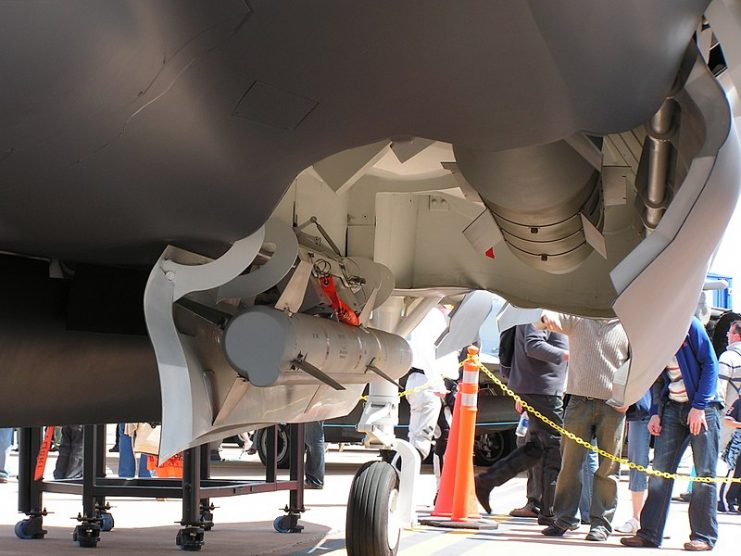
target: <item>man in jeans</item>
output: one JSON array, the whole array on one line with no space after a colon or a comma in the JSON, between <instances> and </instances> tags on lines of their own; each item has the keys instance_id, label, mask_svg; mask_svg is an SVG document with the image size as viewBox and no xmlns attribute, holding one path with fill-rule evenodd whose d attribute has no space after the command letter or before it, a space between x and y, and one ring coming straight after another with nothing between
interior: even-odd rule
<instances>
[{"instance_id":1,"label":"man in jeans","mask_svg":"<svg viewBox=\"0 0 741 556\"><path fill-rule=\"evenodd\" d=\"M305 480L304 486L308 489L315 489L319 490L323 489L325 473L325 442L323 428L323 420L304 423L304 442L306 449Z\"/></svg>"},{"instance_id":2,"label":"man in jeans","mask_svg":"<svg viewBox=\"0 0 741 556\"><path fill-rule=\"evenodd\" d=\"M555 488L561 462L560 451L560 434L535 417L530 416L527 442L506 457L496 462L485 471L475 477L475 490L478 500L487 513L491 512L489 499L492 489L503 484L524 470L532 470L533 478L528 480L528 491L532 482L538 485L538 491L530 494L527 507L514 509L510 514L517 517L538 517L541 524L549 524L552 520ZM531 325L517 325L511 371L508 386L527 403L558 425L563 425L563 392L569 355L567 339L564 335L537 329Z\"/></svg>"},{"instance_id":3,"label":"man in jeans","mask_svg":"<svg viewBox=\"0 0 741 556\"><path fill-rule=\"evenodd\" d=\"M654 391L652 413L648 428L650 433L656 437L653 465L655 470L675 473L687 443L691 444L695 469L698 476L715 476L719 449L721 397L718 391L718 364L713 347L701 322L693 317L688 334L673 361L664 371ZM659 547L662 541L674 480L655 476L649 478L648 496L640 516L640 528L635 536L622 538L621 544L631 547ZM697 482L693 486L689 502L690 541L683 546L688 551L711 551L718 537L717 511L717 484Z\"/></svg>"},{"instance_id":4,"label":"man in jeans","mask_svg":"<svg viewBox=\"0 0 741 556\"><path fill-rule=\"evenodd\" d=\"M626 408L614 408L605 402L611 398L614 374L629 358L628 338L618 319L590 319L545 311L538 326L568 335L570 355L566 391L571 396L564 415L564 427L586 441L596 438L598 447L611 453L618 453L622 444ZM541 532L547 536L562 536L566 531L577 529L581 523L577 515L582 488L581 471L586 454L584 447L565 439L562 444L562 463L556 486L553 523ZM590 513L590 530L585 539L591 541L606 541L612 529L611 524L617 504L617 473L619 466L614 462L600 455L598 468L594 476Z\"/></svg>"}]
</instances>

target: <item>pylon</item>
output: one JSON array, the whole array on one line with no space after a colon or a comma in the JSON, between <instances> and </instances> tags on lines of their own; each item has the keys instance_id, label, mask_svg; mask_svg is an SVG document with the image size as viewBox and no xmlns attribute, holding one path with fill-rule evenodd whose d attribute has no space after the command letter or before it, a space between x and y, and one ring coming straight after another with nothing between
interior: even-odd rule
<instances>
[{"instance_id":1,"label":"pylon","mask_svg":"<svg viewBox=\"0 0 741 556\"><path fill-rule=\"evenodd\" d=\"M463 379L456 397L451 428L435 507L431 515L436 516L450 516L452 521L465 521L469 518L480 517L475 491L472 458L477 408L478 372L477 348L471 345L468 349L468 357L464 363Z\"/></svg>"}]
</instances>

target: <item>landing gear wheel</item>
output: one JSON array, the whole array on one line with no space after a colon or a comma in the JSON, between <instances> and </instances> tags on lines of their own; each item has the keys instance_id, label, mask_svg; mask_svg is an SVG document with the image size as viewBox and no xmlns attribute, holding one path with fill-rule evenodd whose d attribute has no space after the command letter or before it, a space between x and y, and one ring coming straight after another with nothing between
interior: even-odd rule
<instances>
[{"instance_id":1,"label":"landing gear wheel","mask_svg":"<svg viewBox=\"0 0 741 556\"><path fill-rule=\"evenodd\" d=\"M101 512L99 515L100 523L100 527L101 531L106 532L110 531L114 528L115 524L114 518L111 513L107 512Z\"/></svg>"},{"instance_id":2,"label":"landing gear wheel","mask_svg":"<svg viewBox=\"0 0 741 556\"><path fill-rule=\"evenodd\" d=\"M42 528L42 519L38 517L33 517L19 521L15 524L14 531L17 537L24 540L37 539L43 538L46 535L47 531Z\"/></svg>"},{"instance_id":3,"label":"landing gear wheel","mask_svg":"<svg viewBox=\"0 0 741 556\"><path fill-rule=\"evenodd\" d=\"M189 526L178 531L176 538L176 544L181 547L182 550L187 551L200 551L204 543L204 529L200 527L195 527Z\"/></svg>"},{"instance_id":4,"label":"landing gear wheel","mask_svg":"<svg viewBox=\"0 0 741 556\"><path fill-rule=\"evenodd\" d=\"M289 430L287 425L277 425L276 461L278 469L288 469L290 464L290 439ZM265 465L267 461L267 429L259 429L254 436L253 446L257 451L260 461Z\"/></svg>"},{"instance_id":5,"label":"landing gear wheel","mask_svg":"<svg viewBox=\"0 0 741 556\"><path fill-rule=\"evenodd\" d=\"M357 473L352 484L347 507L346 530L347 534L346 545L348 556L395 556L398 550L401 530L399 522L395 515L399 492L398 487L399 481L397 471L388 463L375 461L364 464Z\"/></svg>"},{"instance_id":6,"label":"landing gear wheel","mask_svg":"<svg viewBox=\"0 0 741 556\"><path fill-rule=\"evenodd\" d=\"M83 523L75 527L73 534L73 541L77 541L80 547L89 548L95 548L100 539L100 533L101 529L99 525L95 523L90 522L86 523Z\"/></svg>"}]
</instances>

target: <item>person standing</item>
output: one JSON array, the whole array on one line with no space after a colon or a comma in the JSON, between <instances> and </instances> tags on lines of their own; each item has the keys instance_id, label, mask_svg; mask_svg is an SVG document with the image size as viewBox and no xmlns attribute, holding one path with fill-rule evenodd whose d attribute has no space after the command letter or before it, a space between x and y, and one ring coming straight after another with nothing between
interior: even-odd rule
<instances>
[{"instance_id":1,"label":"person standing","mask_svg":"<svg viewBox=\"0 0 741 556\"><path fill-rule=\"evenodd\" d=\"M719 373L719 393L726 409L730 408L739 397L739 393L741 390L741 321L737 320L731 323L728 330L727 335L728 344L726 350L718 357ZM733 431L727 428L721 428L721 447L724 447L730 439Z\"/></svg>"},{"instance_id":2,"label":"person standing","mask_svg":"<svg viewBox=\"0 0 741 556\"><path fill-rule=\"evenodd\" d=\"M62 434L59 446L59 453L53 475L55 479L72 479L82 477L83 471L83 450L84 434L82 425L66 425L62 427Z\"/></svg>"},{"instance_id":3,"label":"person standing","mask_svg":"<svg viewBox=\"0 0 741 556\"><path fill-rule=\"evenodd\" d=\"M728 459L727 462L731 470L732 475L734 479L741 479L741 449L738 449L741 442L741 402L741 398L737 398L735 402L727 412L723 422L726 428L730 429L733 433L732 440L732 444L735 443L737 449L733 451L733 445L729 445L726 450ZM727 511L736 511L741 512L741 484L737 482L731 484L727 490L723 501Z\"/></svg>"},{"instance_id":4,"label":"person standing","mask_svg":"<svg viewBox=\"0 0 741 556\"><path fill-rule=\"evenodd\" d=\"M9 472L7 468L7 460L12 444L13 432L13 428L0 428L0 484L8 483L9 477Z\"/></svg>"},{"instance_id":5,"label":"person standing","mask_svg":"<svg viewBox=\"0 0 741 556\"><path fill-rule=\"evenodd\" d=\"M674 359L665 369L655 387L648 431L656 437L653 464L654 470L672 473L676 472L681 457L689 442L692 448L693 460L698 476L715 476L719 450L721 400L718 390L718 363L710 340L701 322L693 316L688 333ZM659 547L662 541L674 480L651 475L647 498L640 516L640 528L634 536L620 539L623 545L631 547ZM715 483L696 482L692 489L689 505L690 541L684 544L684 549L690 551L711 551L718 538L717 509L717 487Z\"/></svg>"},{"instance_id":6,"label":"person standing","mask_svg":"<svg viewBox=\"0 0 741 556\"><path fill-rule=\"evenodd\" d=\"M626 407L616 408L606 403L611 397L614 375L629 358L628 338L618 319L592 319L544 311L537 326L566 334L569 340L569 368L566 391L571 396L564 417L564 427L579 437L588 440L596 437L598 447L610 453L618 453L622 444ZM581 471L586 454L584 447L570 441L562 443L562 463L556 486L553 523L540 532L546 536L562 536L566 531L577 529L580 523L577 513L582 489ZM606 541L612 530L611 524L617 504L617 473L619 466L610 459L600 456L598 468L594 476L590 513L590 530L585 539L591 541Z\"/></svg>"},{"instance_id":7,"label":"person standing","mask_svg":"<svg viewBox=\"0 0 741 556\"><path fill-rule=\"evenodd\" d=\"M732 321L727 333L728 347L719 357L719 394L724 401L725 409L731 408L738 398L741 387L741 321ZM734 428L721 427L720 438L720 449L723 453L734 435ZM730 485L724 482L720 487L718 511L729 511L726 502ZM734 462L726 462L728 469L727 476L732 476L735 470Z\"/></svg>"},{"instance_id":8,"label":"person standing","mask_svg":"<svg viewBox=\"0 0 741 556\"><path fill-rule=\"evenodd\" d=\"M306 447L305 481L304 485L306 489L323 489L325 473L325 444L323 428L323 420L304 423L304 443Z\"/></svg>"},{"instance_id":9,"label":"person standing","mask_svg":"<svg viewBox=\"0 0 741 556\"><path fill-rule=\"evenodd\" d=\"M648 427L652 397L650 389L639 401L629 407L625 417L628 422L628 460L647 468L649 462L650 435ZM626 521L623 525L616 527L617 532L635 534L640 527L640 515L646 496L648 480L644 472L629 468L629 489L631 493L632 511L632 517Z\"/></svg>"},{"instance_id":10,"label":"person standing","mask_svg":"<svg viewBox=\"0 0 741 556\"><path fill-rule=\"evenodd\" d=\"M737 320L732 322L727 333L728 344L727 348L720 356L718 360L719 370L719 392L726 408L730 408L739 397L739 392L741 389L741 321ZM722 433L722 440L721 444L723 447L730 437L731 429L725 434Z\"/></svg>"},{"instance_id":11,"label":"person standing","mask_svg":"<svg viewBox=\"0 0 741 556\"><path fill-rule=\"evenodd\" d=\"M562 334L537 329L527 324L516 326L514 353L508 386L528 404L559 426L563 425L563 393L569 355L567 338ZM534 504L529 508L521 508L517 510L531 510L543 523L552 520L556 481L559 473L561 462L559 433L532 415L529 421L528 432L529 440L506 457L499 460L482 473L475 477L475 490L478 500L487 513L491 512L489 500L492 489L503 484L524 470L531 469L540 475L534 479L540 485L539 508ZM522 407L517 406L517 410L522 413Z\"/></svg>"},{"instance_id":12,"label":"person standing","mask_svg":"<svg viewBox=\"0 0 741 556\"><path fill-rule=\"evenodd\" d=\"M127 424L119 423L117 426L119 430L119 457L118 476L122 478L133 478L137 473L137 459L135 456L133 445L137 424ZM151 478L152 474L148 467L148 459L146 454L143 453L139 455L138 474L138 478Z\"/></svg>"},{"instance_id":13,"label":"person standing","mask_svg":"<svg viewBox=\"0 0 741 556\"><path fill-rule=\"evenodd\" d=\"M410 334L408 340L413 354L412 367L407 378L406 389L410 391L406 398L410 407L410 413L408 439L420 454L422 460L426 459L430 452L435 431L442 406L442 400L447 393L444 378L455 380L458 378L458 358L456 352L437 358L435 342L447 328L447 320L444 308L438 305L432 308Z\"/></svg>"}]
</instances>

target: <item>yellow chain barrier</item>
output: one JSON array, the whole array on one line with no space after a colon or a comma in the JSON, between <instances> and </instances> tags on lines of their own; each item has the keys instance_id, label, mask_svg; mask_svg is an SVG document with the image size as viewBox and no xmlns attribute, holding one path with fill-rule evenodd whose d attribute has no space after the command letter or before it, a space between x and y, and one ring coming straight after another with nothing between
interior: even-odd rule
<instances>
[{"instance_id":1,"label":"yellow chain barrier","mask_svg":"<svg viewBox=\"0 0 741 556\"><path fill-rule=\"evenodd\" d=\"M482 364L478 363L480 369L506 394L521 405L527 412L529 416L535 417L555 430L565 437L575 442L579 445L608 459L646 474L672 480L680 479L700 483L741 483L741 478L723 477L698 477L656 470L630 461L626 458L619 457L600 448L595 446L558 425L524 401L516 394L495 375Z\"/></svg>"}]
</instances>

